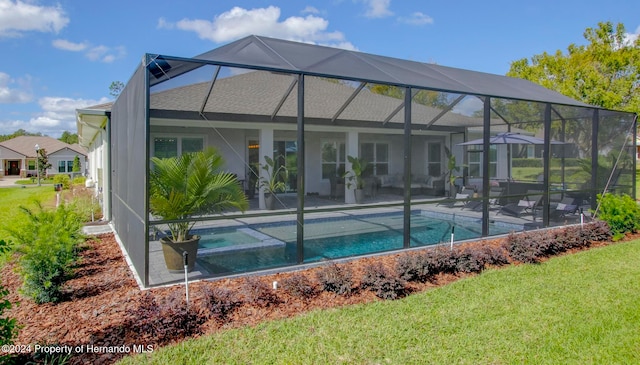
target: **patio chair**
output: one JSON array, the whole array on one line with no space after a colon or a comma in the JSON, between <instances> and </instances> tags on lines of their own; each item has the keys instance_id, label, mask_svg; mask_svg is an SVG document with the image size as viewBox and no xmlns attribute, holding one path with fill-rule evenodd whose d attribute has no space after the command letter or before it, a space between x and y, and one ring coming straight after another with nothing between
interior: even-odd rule
<instances>
[{"instance_id":1,"label":"patio chair","mask_svg":"<svg viewBox=\"0 0 640 365\"><path fill-rule=\"evenodd\" d=\"M565 197L558 203L551 207L550 214L550 220L560 220L565 218L569 215L575 215L578 210L578 206L574 198L569 197Z\"/></svg>"},{"instance_id":2,"label":"patio chair","mask_svg":"<svg viewBox=\"0 0 640 365\"><path fill-rule=\"evenodd\" d=\"M461 192L456 194L454 198L445 199L437 204L437 206L445 206L451 208L455 207L460 206L464 207L468 202L468 198L474 194L474 190L467 188L463 188Z\"/></svg>"},{"instance_id":3,"label":"patio chair","mask_svg":"<svg viewBox=\"0 0 640 365\"><path fill-rule=\"evenodd\" d=\"M490 209L495 206L499 205L499 201L502 196L504 189L498 186L492 186L489 192L489 196L488 200L489 200ZM483 200L469 200L462 209L468 209L476 211L481 211L483 206Z\"/></svg>"},{"instance_id":4,"label":"patio chair","mask_svg":"<svg viewBox=\"0 0 640 365\"><path fill-rule=\"evenodd\" d=\"M535 214L536 210L540 207L542 200L543 195L536 191L530 191L516 203L509 203L503 206L499 209L498 214L502 213L516 217L520 218L523 214L527 214L531 213L535 218Z\"/></svg>"}]
</instances>

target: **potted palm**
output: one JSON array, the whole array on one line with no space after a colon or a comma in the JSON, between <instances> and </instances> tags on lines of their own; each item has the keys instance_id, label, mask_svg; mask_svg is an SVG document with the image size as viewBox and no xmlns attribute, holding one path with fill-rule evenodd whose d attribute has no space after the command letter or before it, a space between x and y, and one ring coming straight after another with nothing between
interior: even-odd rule
<instances>
[{"instance_id":1,"label":"potted palm","mask_svg":"<svg viewBox=\"0 0 640 365\"><path fill-rule=\"evenodd\" d=\"M456 157L445 145L445 153L447 157L447 166L446 179L449 184L449 196L451 197L455 196L456 185L455 184L456 180L463 177L457 174L460 170L460 166L457 165Z\"/></svg>"},{"instance_id":2,"label":"potted palm","mask_svg":"<svg viewBox=\"0 0 640 365\"><path fill-rule=\"evenodd\" d=\"M189 272L193 269L197 252L200 236L190 234L195 222L189 218L220 212L229 208L237 208L244 212L248 207L248 201L235 175L222 170L223 160L220 154L213 147L204 151L184 154L178 157L166 158L152 157L153 168L150 173L149 194L150 213L165 221L174 221L167 224L169 233L161 239L165 261L170 272L181 272L183 268L182 257L183 251L187 252L190 259L188 268Z\"/></svg>"},{"instance_id":3,"label":"potted palm","mask_svg":"<svg viewBox=\"0 0 640 365\"><path fill-rule=\"evenodd\" d=\"M287 168L283 165L276 167L275 160L270 157L265 155L264 158L266 163L261 165L261 169L265 171L259 178L259 187L264 190L265 198L265 205L268 210L273 210L275 207L275 194L278 192L284 192L286 187L285 182L287 178Z\"/></svg>"},{"instance_id":4,"label":"potted palm","mask_svg":"<svg viewBox=\"0 0 640 365\"><path fill-rule=\"evenodd\" d=\"M364 198L364 188L365 182L363 174L367 167L367 162L360 158L351 156L347 156L348 160L351 164L351 170L346 173L345 176L347 179L347 187L350 189L355 187L355 201L359 204L363 202Z\"/></svg>"}]
</instances>

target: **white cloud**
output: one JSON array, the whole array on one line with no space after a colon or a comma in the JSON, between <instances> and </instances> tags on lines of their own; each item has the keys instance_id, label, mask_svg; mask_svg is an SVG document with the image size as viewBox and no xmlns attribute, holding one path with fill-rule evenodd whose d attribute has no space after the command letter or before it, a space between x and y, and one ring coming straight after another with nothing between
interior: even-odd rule
<instances>
[{"instance_id":1,"label":"white cloud","mask_svg":"<svg viewBox=\"0 0 640 365\"><path fill-rule=\"evenodd\" d=\"M52 42L52 45L56 48L63 50L71 51L76 52L85 50L88 46L87 43L74 43L70 41L62 39L57 39Z\"/></svg>"},{"instance_id":2,"label":"white cloud","mask_svg":"<svg viewBox=\"0 0 640 365\"><path fill-rule=\"evenodd\" d=\"M85 56L92 61L97 61L105 63L110 63L118 59L123 58L126 54L126 50L123 46L111 47L101 45L97 46L93 46L86 42L80 43L76 43L62 39L57 39L52 42L53 47L63 50L75 52L85 51Z\"/></svg>"},{"instance_id":3,"label":"white cloud","mask_svg":"<svg viewBox=\"0 0 640 365\"><path fill-rule=\"evenodd\" d=\"M82 99L76 99L61 97L45 97L38 100L41 111L28 120L20 120L0 121L0 134L9 134L14 132L20 128L33 133L37 132L57 138L61 135L63 131L68 131L75 133L77 129L76 124L75 109L106 103L110 101L107 97L98 100Z\"/></svg>"},{"instance_id":4,"label":"white cloud","mask_svg":"<svg viewBox=\"0 0 640 365\"><path fill-rule=\"evenodd\" d=\"M29 90L29 76L27 80L14 80L7 73L0 72L0 104L26 103L32 100L32 96ZM11 87L15 85L19 87L17 88Z\"/></svg>"},{"instance_id":5,"label":"white cloud","mask_svg":"<svg viewBox=\"0 0 640 365\"><path fill-rule=\"evenodd\" d=\"M232 41L253 34L310 43L314 43L355 50L353 45L347 41L341 32L327 32L328 21L318 16L310 15L304 17L292 16L280 21L281 12L279 7L271 6L265 8L247 9L235 7L228 11L215 16L212 21L200 19L183 19L173 24L162 18L158 21L158 26L167 29L177 28L181 30L195 32L200 38L219 43Z\"/></svg>"},{"instance_id":6,"label":"white cloud","mask_svg":"<svg viewBox=\"0 0 640 365\"><path fill-rule=\"evenodd\" d=\"M391 0L361 0L366 4L367 8L365 12L365 16L369 18L380 18L387 17L393 15L393 12L389 10Z\"/></svg>"},{"instance_id":7,"label":"white cloud","mask_svg":"<svg viewBox=\"0 0 640 365\"><path fill-rule=\"evenodd\" d=\"M635 31L635 33L625 33L624 44L627 45L631 45L638 40L638 39L640 35L640 26L638 26Z\"/></svg>"},{"instance_id":8,"label":"white cloud","mask_svg":"<svg viewBox=\"0 0 640 365\"><path fill-rule=\"evenodd\" d=\"M433 19L433 18L421 12L415 12L408 17L400 17L397 19L401 22L413 25L419 25L432 24L434 20Z\"/></svg>"},{"instance_id":9,"label":"white cloud","mask_svg":"<svg viewBox=\"0 0 640 365\"><path fill-rule=\"evenodd\" d=\"M320 11L316 8L312 6L308 6L300 12L303 14L320 14Z\"/></svg>"},{"instance_id":10,"label":"white cloud","mask_svg":"<svg viewBox=\"0 0 640 365\"><path fill-rule=\"evenodd\" d=\"M32 31L57 33L69 23L69 19L59 5L55 7L40 6L36 5L29 1L25 2L18 0L0 0L0 37L18 37L23 35L23 33Z\"/></svg>"}]
</instances>

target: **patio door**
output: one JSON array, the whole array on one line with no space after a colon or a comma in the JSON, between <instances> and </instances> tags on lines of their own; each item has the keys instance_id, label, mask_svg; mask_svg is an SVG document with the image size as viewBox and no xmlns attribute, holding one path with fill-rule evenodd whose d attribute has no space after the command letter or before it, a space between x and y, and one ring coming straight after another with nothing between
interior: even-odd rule
<instances>
[{"instance_id":1,"label":"patio door","mask_svg":"<svg viewBox=\"0 0 640 365\"><path fill-rule=\"evenodd\" d=\"M276 140L274 143L274 158L277 170L281 166L285 166L288 175L284 180L285 188L285 192L297 192L297 173L298 175L297 166L297 141L287 140Z\"/></svg>"},{"instance_id":2,"label":"patio door","mask_svg":"<svg viewBox=\"0 0 640 365\"><path fill-rule=\"evenodd\" d=\"M427 163L426 170L428 175L432 177L439 177L443 174L442 161L442 142L427 142L427 154L426 159Z\"/></svg>"}]
</instances>

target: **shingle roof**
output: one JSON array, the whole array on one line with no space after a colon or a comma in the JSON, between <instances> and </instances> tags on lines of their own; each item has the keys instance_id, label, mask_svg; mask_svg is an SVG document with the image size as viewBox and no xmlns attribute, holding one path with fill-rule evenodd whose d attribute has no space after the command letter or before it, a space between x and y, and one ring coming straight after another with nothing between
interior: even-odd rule
<instances>
[{"instance_id":1,"label":"shingle roof","mask_svg":"<svg viewBox=\"0 0 640 365\"><path fill-rule=\"evenodd\" d=\"M87 153L85 149L77 144L71 145L50 137L44 136L19 136L12 139L0 142L1 145L23 155L28 158L36 158L35 144L46 150L47 154L51 154L66 148L72 150L81 155L86 156Z\"/></svg>"}]
</instances>

